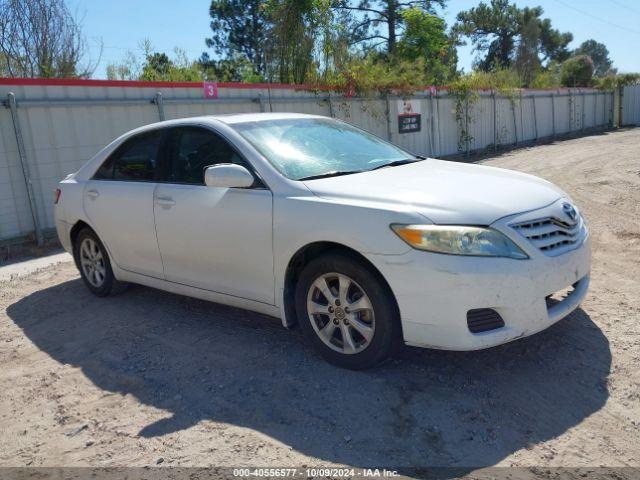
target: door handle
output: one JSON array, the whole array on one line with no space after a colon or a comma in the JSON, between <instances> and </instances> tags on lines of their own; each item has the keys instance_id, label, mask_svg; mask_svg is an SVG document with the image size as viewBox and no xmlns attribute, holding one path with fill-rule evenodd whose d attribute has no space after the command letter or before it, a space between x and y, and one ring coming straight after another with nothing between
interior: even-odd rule
<instances>
[{"instance_id":1,"label":"door handle","mask_svg":"<svg viewBox=\"0 0 640 480\"><path fill-rule=\"evenodd\" d=\"M172 199L168 197L159 197L156 199L156 203L161 206L165 207L169 207L174 206L176 202Z\"/></svg>"},{"instance_id":2,"label":"door handle","mask_svg":"<svg viewBox=\"0 0 640 480\"><path fill-rule=\"evenodd\" d=\"M99 192L96 190L91 189L93 190L87 190L86 194L89 198L94 199L98 197L99 196Z\"/></svg>"}]
</instances>

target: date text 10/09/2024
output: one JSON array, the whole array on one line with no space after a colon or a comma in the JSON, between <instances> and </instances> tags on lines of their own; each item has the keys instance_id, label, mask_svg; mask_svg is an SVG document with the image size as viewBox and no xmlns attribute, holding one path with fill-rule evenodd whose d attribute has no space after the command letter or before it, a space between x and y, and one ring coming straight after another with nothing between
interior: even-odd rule
<instances>
[{"instance_id":1,"label":"date text 10/09/2024","mask_svg":"<svg viewBox=\"0 0 640 480\"><path fill-rule=\"evenodd\" d=\"M365 478L391 478L400 475L394 470L380 469L376 468L370 469L338 468L237 468L233 469L233 476L238 478L259 477L300 477L309 478L313 477L346 478L360 477Z\"/></svg>"}]
</instances>

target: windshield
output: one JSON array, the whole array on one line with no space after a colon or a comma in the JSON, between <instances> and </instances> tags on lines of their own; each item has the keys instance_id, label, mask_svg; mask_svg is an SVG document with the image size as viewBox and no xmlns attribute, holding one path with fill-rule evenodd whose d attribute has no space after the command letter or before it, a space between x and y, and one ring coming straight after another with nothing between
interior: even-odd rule
<instances>
[{"instance_id":1,"label":"windshield","mask_svg":"<svg viewBox=\"0 0 640 480\"><path fill-rule=\"evenodd\" d=\"M330 119L314 118L298 118L294 119L272 120L234 124L233 127L283 174L290 179L297 180L326 175L366 171L395 162L412 161L415 157L395 146L350 125Z\"/></svg>"}]
</instances>

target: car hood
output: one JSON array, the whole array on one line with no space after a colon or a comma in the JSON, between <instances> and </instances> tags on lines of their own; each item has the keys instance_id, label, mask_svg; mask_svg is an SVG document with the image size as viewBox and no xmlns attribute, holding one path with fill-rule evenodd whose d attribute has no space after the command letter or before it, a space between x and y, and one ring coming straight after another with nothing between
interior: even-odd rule
<instances>
[{"instance_id":1,"label":"car hood","mask_svg":"<svg viewBox=\"0 0 640 480\"><path fill-rule=\"evenodd\" d=\"M536 209L551 204L565 194L558 187L540 178L518 172L482 165L469 164L431 159L420 162L355 174L305 181L305 185L317 196L338 201L357 202L376 205L385 204L386 208L411 209L437 224L455 224L488 225L505 216Z\"/></svg>"}]
</instances>

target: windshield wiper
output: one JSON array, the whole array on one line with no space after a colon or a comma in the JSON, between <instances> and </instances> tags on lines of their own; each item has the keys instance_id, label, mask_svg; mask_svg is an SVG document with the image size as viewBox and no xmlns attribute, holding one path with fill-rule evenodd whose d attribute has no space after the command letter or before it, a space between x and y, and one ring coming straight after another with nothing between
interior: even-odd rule
<instances>
[{"instance_id":1,"label":"windshield wiper","mask_svg":"<svg viewBox=\"0 0 640 480\"><path fill-rule=\"evenodd\" d=\"M406 164L419 162L428 159L425 157L416 155L414 159L405 159L393 161L367 170L362 170L332 171L321 174L309 176L298 179L300 181L312 180L317 179L333 177L352 174L359 173L376 170L387 167L392 167Z\"/></svg>"},{"instance_id":2,"label":"windshield wiper","mask_svg":"<svg viewBox=\"0 0 640 480\"><path fill-rule=\"evenodd\" d=\"M410 159L406 159L393 161L389 163L375 167L370 170L374 170L381 169L387 167L391 167L403 165L418 162L426 159L416 156L416 160Z\"/></svg>"},{"instance_id":3,"label":"windshield wiper","mask_svg":"<svg viewBox=\"0 0 640 480\"><path fill-rule=\"evenodd\" d=\"M298 179L300 181L312 180L339 176L352 174L365 172L367 170L350 170L348 171L332 171L321 174L309 176Z\"/></svg>"}]
</instances>

